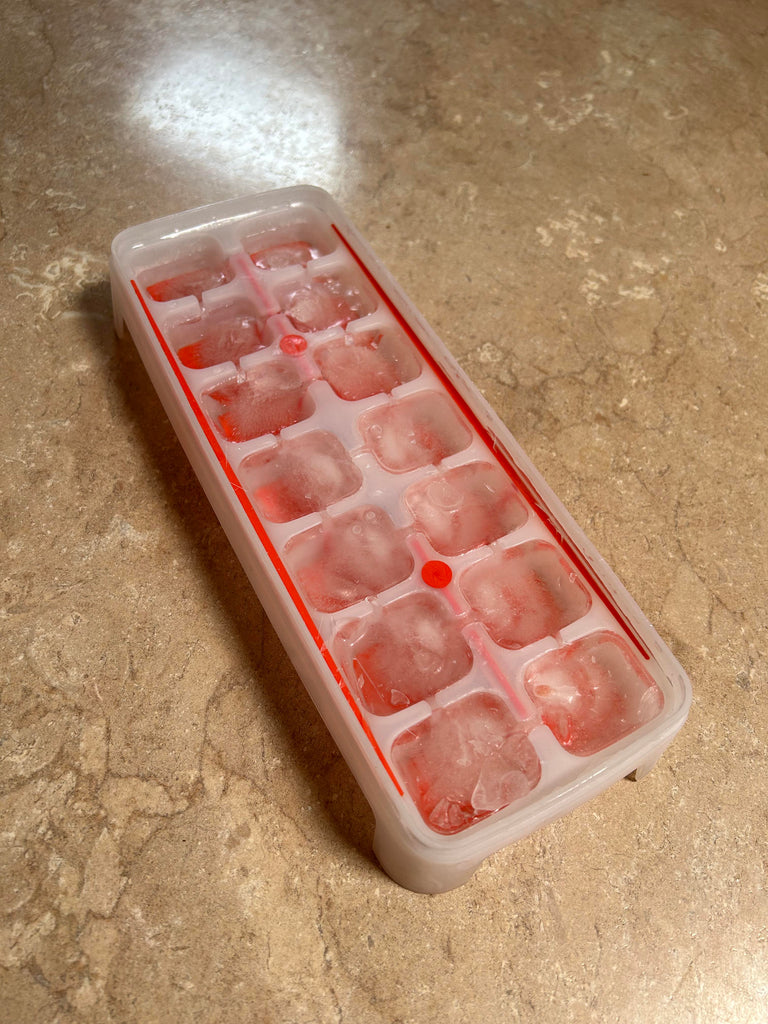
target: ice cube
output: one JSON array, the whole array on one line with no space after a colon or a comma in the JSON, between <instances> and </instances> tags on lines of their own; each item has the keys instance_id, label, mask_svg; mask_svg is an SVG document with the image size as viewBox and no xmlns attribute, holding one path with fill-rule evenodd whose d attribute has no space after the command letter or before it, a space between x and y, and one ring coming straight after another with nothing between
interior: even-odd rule
<instances>
[{"instance_id":1,"label":"ice cube","mask_svg":"<svg viewBox=\"0 0 768 1024\"><path fill-rule=\"evenodd\" d=\"M294 537L286 547L286 557L311 603L321 612L334 612L366 598L376 595L407 578L413 569L413 560L401 536L386 512L376 506L362 506Z\"/></svg>"},{"instance_id":2,"label":"ice cube","mask_svg":"<svg viewBox=\"0 0 768 1024\"><path fill-rule=\"evenodd\" d=\"M430 594L416 593L391 603L372 617L347 627L340 637L340 645L343 651L347 640L355 639L352 653L354 680L364 706L376 715L387 715L426 698L452 684L467 674L472 664L471 651L444 601Z\"/></svg>"},{"instance_id":3,"label":"ice cube","mask_svg":"<svg viewBox=\"0 0 768 1024\"><path fill-rule=\"evenodd\" d=\"M307 263L318 255L318 251L310 246L306 241L295 241L273 245L251 254L251 258L255 266L262 270L275 270L297 265L306 266Z\"/></svg>"},{"instance_id":4,"label":"ice cube","mask_svg":"<svg viewBox=\"0 0 768 1024\"><path fill-rule=\"evenodd\" d=\"M192 295L201 301L203 292L224 285L232 279L232 274L227 264L217 266L205 265L160 281L151 285L147 289L148 293L153 300L159 302L166 302Z\"/></svg>"},{"instance_id":5,"label":"ice cube","mask_svg":"<svg viewBox=\"0 0 768 1024\"><path fill-rule=\"evenodd\" d=\"M362 476L336 437L325 431L313 431L290 440L282 441L273 449L250 456L241 464L239 473L248 490L253 494L257 509L271 522L286 522L326 508L331 504L355 492L361 486Z\"/></svg>"},{"instance_id":6,"label":"ice cube","mask_svg":"<svg viewBox=\"0 0 768 1024\"><path fill-rule=\"evenodd\" d=\"M313 332L325 330L335 326L345 327L352 320L361 317L372 310L359 290L353 286L346 286L337 278L317 278L289 293L284 301L283 311L298 331Z\"/></svg>"},{"instance_id":7,"label":"ice cube","mask_svg":"<svg viewBox=\"0 0 768 1024\"><path fill-rule=\"evenodd\" d=\"M602 750L655 717L664 704L661 691L623 639L616 635L604 632L585 638L535 659L525 671L525 688L538 709L542 720L568 752L580 756L588 756Z\"/></svg>"},{"instance_id":8,"label":"ice cube","mask_svg":"<svg viewBox=\"0 0 768 1024\"><path fill-rule=\"evenodd\" d=\"M501 646L512 649L523 647L545 637L554 635L588 611L591 603L588 593L562 555L551 545L542 541L533 541L494 554L476 563L464 572L460 579L460 587L478 617L485 625L492 639Z\"/></svg>"},{"instance_id":9,"label":"ice cube","mask_svg":"<svg viewBox=\"0 0 768 1024\"><path fill-rule=\"evenodd\" d=\"M400 735L393 745L392 754L395 767L423 818L432 829L443 834L454 834L523 797L538 784L541 773L540 762L523 726L515 719L502 699L491 693L477 692L434 712L428 719Z\"/></svg>"},{"instance_id":10,"label":"ice cube","mask_svg":"<svg viewBox=\"0 0 768 1024\"><path fill-rule=\"evenodd\" d=\"M391 472L405 472L424 465L433 464L467 447L471 441L471 431L454 410L446 396L436 392L425 392L373 410L360 417L359 425L365 442L383 467Z\"/></svg>"},{"instance_id":11,"label":"ice cube","mask_svg":"<svg viewBox=\"0 0 768 1024\"><path fill-rule=\"evenodd\" d=\"M405 499L415 521L416 528L422 530L436 551L444 555L456 555L483 544L488 544L523 524L527 517L527 510L508 477L501 468L482 462L474 462L453 469L415 485L406 492Z\"/></svg>"},{"instance_id":12,"label":"ice cube","mask_svg":"<svg viewBox=\"0 0 768 1024\"><path fill-rule=\"evenodd\" d=\"M336 393L344 400L355 401L380 393L391 392L393 388L415 378L420 372L419 361L402 332L391 330L371 331L352 336L347 335L343 341L333 342L318 349L315 357L322 374Z\"/></svg>"},{"instance_id":13,"label":"ice cube","mask_svg":"<svg viewBox=\"0 0 768 1024\"><path fill-rule=\"evenodd\" d=\"M182 347L178 351L179 359L185 366L196 369L210 367L227 361L238 362L241 357L264 347L258 319L250 314L231 314L221 317L211 318L206 321L204 336L200 340Z\"/></svg>"},{"instance_id":14,"label":"ice cube","mask_svg":"<svg viewBox=\"0 0 768 1024\"><path fill-rule=\"evenodd\" d=\"M291 364L275 361L262 364L248 373L244 379L228 382L208 392L206 397L224 409L216 415L216 422L226 440L240 442L269 433L276 433L284 427L307 418L314 412L314 404L306 392L306 384Z\"/></svg>"}]
</instances>

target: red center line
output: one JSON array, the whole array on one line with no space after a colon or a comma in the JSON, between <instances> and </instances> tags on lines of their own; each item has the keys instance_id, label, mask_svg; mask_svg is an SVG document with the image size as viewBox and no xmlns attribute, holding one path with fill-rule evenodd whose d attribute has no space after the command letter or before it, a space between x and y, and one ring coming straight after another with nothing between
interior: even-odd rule
<instances>
[{"instance_id":1,"label":"red center line","mask_svg":"<svg viewBox=\"0 0 768 1024\"><path fill-rule=\"evenodd\" d=\"M182 372L173 352L153 317L135 280L131 280L131 284L167 360L196 418L199 425L249 520L316 645L333 675L343 694L400 796L403 790L361 711L353 697L339 668L327 647L317 626L269 536L254 507L225 454L207 418Z\"/></svg>"},{"instance_id":2,"label":"red center line","mask_svg":"<svg viewBox=\"0 0 768 1024\"><path fill-rule=\"evenodd\" d=\"M262 310L266 318L278 311L265 293L261 282L255 270L253 261L249 255L243 253L232 257L231 263L246 276L261 302Z\"/></svg>"},{"instance_id":3,"label":"red center line","mask_svg":"<svg viewBox=\"0 0 768 1024\"><path fill-rule=\"evenodd\" d=\"M545 504L523 472L509 458L497 459L516 486L527 498L535 513L558 544L567 554L622 627L645 660L650 660L650 654L636 631L582 556L562 531L547 509ZM499 443L493 434L482 423L439 363L418 336L336 224L332 224L333 229L388 309L431 368L438 376L478 435L483 439L490 451L494 454Z\"/></svg>"}]
</instances>

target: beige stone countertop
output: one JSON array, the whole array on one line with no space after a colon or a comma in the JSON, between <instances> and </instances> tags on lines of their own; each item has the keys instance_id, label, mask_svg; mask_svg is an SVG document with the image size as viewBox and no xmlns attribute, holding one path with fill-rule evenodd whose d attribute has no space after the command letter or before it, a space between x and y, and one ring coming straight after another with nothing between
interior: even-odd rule
<instances>
[{"instance_id":1,"label":"beige stone countertop","mask_svg":"<svg viewBox=\"0 0 768 1024\"><path fill-rule=\"evenodd\" d=\"M768 997L766 614L768 370L768 6L747 0L481 0L104 2L4 0L0 14L0 232L2 609L0 613L0 1021L4 1024L199 1022L286 1024L585 1024L764 1024ZM108 272L109 243L122 228L210 202L305 181L333 193L507 424L690 674L695 695L687 725L647 779L624 783L487 860L468 884L443 896L416 895L393 884L371 856L372 815L264 615L176 439L132 343L113 334Z\"/></svg>"}]
</instances>

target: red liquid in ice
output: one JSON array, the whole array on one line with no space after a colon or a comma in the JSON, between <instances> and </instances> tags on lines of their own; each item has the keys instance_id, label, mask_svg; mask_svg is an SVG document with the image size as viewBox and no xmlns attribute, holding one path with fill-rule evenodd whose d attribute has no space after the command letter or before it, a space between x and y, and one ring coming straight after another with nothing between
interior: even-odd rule
<instances>
[{"instance_id":1,"label":"red liquid in ice","mask_svg":"<svg viewBox=\"0 0 768 1024\"><path fill-rule=\"evenodd\" d=\"M205 336L201 340L182 347L178 350L179 359L186 367L198 369L207 368L227 361L238 362L240 358L264 347L257 320L250 316L241 316L211 324L207 327Z\"/></svg>"},{"instance_id":2,"label":"red liquid in ice","mask_svg":"<svg viewBox=\"0 0 768 1024\"><path fill-rule=\"evenodd\" d=\"M360 425L364 439L380 464L390 472L405 472L426 465L439 463L443 459L466 448L471 443L471 434L465 423L459 418L446 397L433 391L413 398L406 398L361 416Z\"/></svg>"},{"instance_id":3,"label":"red liquid in ice","mask_svg":"<svg viewBox=\"0 0 768 1024\"><path fill-rule=\"evenodd\" d=\"M296 241L272 246L251 254L251 259L257 268L263 270L275 270L297 265L304 266L317 255L317 251L312 249L308 243L301 241Z\"/></svg>"},{"instance_id":4,"label":"red liquid in ice","mask_svg":"<svg viewBox=\"0 0 768 1024\"><path fill-rule=\"evenodd\" d=\"M493 640L501 646L512 649L526 646L548 636L554 636L567 625L587 613L591 599L574 572L555 548L545 542L534 541L491 555L472 566L462 575L460 583L462 591Z\"/></svg>"},{"instance_id":5,"label":"red liquid in ice","mask_svg":"<svg viewBox=\"0 0 768 1024\"><path fill-rule=\"evenodd\" d=\"M326 345L318 350L315 357L322 374L339 397L347 401L356 401L380 393L388 393L401 384L414 379L420 371L419 362L402 335L378 332L370 332Z\"/></svg>"},{"instance_id":6,"label":"red liquid in ice","mask_svg":"<svg viewBox=\"0 0 768 1024\"><path fill-rule=\"evenodd\" d=\"M361 486L362 476L336 437L324 431L314 431L288 441L283 441L274 449L251 456L242 462L240 474L246 487L252 492L259 511L272 522L287 522L316 511L320 511L355 492Z\"/></svg>"},{"instance_id":7,"label":"red liquid in ice","mask_svg":"<svg viewBox=\"0 0 768 1024\"><path fill-rule=\"evenodd\" d=\"M364 706L375 715L387 715L425 699L457 681L467 674L473 664L471 651L444 602L431 594L414 594L396 601L375 613L371 618L354 623L340 633L338 645L343 658L349 642L353 642L352 676Z\"/></svg>"},{"instance_id":8,"label":"red liquid in ice","mask_svg":"<svg viewBox=\"0 0 768 1024\"><path fill-rule=\"evenodd\" d=\"M166 302L189 296L195 296L200 302L203 292L223 285L229 282L232 276L228 268L225 266L217 268L203 267L180 274L148 286L147 292L154 301L161 302Z\"/></svg>"},{"instance_id":9,"label":"red liquid in ice","mask_svg":"<svg viewBox=\"0 0 768 1024\"><path fill-rule=\"evenodd\" d=\"M307 418L314 410L314 405L306 393L306 385L292 367L279 363L268 363L261 366L244 380L227 383L207 393L207 397L224 408L216 418L220 431L228 441L240 442L270 433L276 433L287 426Z\"/></svg>"},{"instance_id":10,"label":"red liquid in ice","mask_svg":"<svg viewBox=\"0 0 768 1024\"><path fill-rule=\"evenodd\" d=\"M664 704L661 692L655 682L643 669L630 649L618 636L603 633L577 641L561 650L551 652L535 660L526 670L525 689L538 708L542 720L568 752L580 756L594 754L627 735L658 714Z\"/></svg>"},{"instance_id":11,"label":"red liquid in ice","mask_svg":"<svg viewBox=\"0 0 768 1024\"><path fill-rule=\"evenodd\" d=\"M368 597L374 596L407 578L413 569L413 560L398 531L387 514L376 506L364 506L340 516L293 539L286 547L287 558L312 605L322 612L335 612Z\"/></svg>"},{"instance_id":12,"label":"red liquid in ice","mask_svg":"<svg viewBox=\"0 0 768 1024\"><path fill-rule=\"evenodd\" d=\"M505 473L498 467L482 462L473 462L420 482L406 492L405 500L414 517L416 528L422 530L436 551L444 555L454 556L483 544L488 544L522 525L527 520L527 510Z\"/></svg>"},{"instance_id":13,"label":"red liquid in ice","mask_svg":"<svg viewBox=\"0 0 768 1024\"><path fill-rule=\"evenodd\" d=\"M445 708L434 711L430 717L396 739L392 753L396 767L423 818L432 829L443 834L457 833L526 795L537 785L542 772L539 759L525 731L500 698L488 693L475 693Z\"/></svg>"},{"instance_id":14,"label":"red liquid in ice","mask_svg":"<svg viewBox=\"0 0 768 1024\"><path fill-rule=\"evenodd\" d=\"M283 311L296 329L301 332L313 332L325 330L335 326L344 327L351 321L370 311L362 296L353 288L345 288L340 281L331 278L314 280L290 293L285 300Z\"/></svg>"}]
</instances>

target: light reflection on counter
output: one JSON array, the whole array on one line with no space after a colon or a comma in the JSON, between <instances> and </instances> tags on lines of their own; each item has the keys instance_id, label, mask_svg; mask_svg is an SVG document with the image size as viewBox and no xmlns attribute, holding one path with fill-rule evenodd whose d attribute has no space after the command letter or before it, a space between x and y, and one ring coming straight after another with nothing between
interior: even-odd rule
<instances>
[{"instance_id":1,"label":"light reflection on counter","mask_svg":"<svg viewBox=\"0 0 768 1024\"><path fill-rule=\"evenodd\" d=\"M181 160L217 166L225 176L267 186L306 182L334 189L341 175L338 110L332 96L297 68L287 70L283 60L278 67L273 53L253 51L249 60L217 50L189 50L168 62L142 83L129 115L136 121L145 123L152 140L175 151Z\"/></svg>"}]
</instances>

